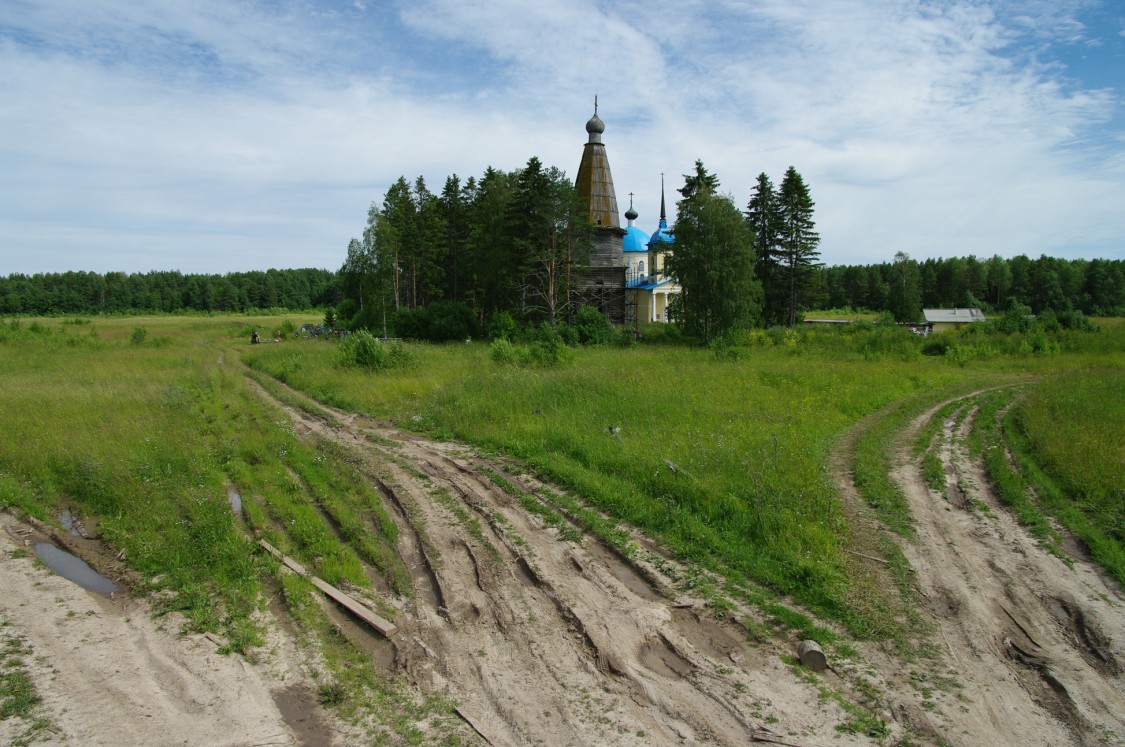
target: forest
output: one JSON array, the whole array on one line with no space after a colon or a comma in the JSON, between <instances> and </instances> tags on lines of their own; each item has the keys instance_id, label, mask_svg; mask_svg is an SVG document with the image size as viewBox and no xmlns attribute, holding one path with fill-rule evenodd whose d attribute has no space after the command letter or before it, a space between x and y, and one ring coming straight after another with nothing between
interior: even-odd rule
<instances>
[{"instance_id":1,"label":"forest","mask_svg":"<svg viewBox=\"0 0 1125 747\"><path fill-rule=\"evenodd\" d=\"M221 274L187 274L176 271L13 274L0 278L0 315L128 314L322 309L339 327L386 330L416 326L415 312L434 307L444 316L470 319L478 330L502 312L525 324L575 319L568 288L590 252L591 227L584 219L572 183L563 172L531 157L525 167L510 172L489 168L479 177L447 176L440 193L431 192L422 176L410 182L401 176L369 210L362 236L349 240L340 269L277 269ZM669 272L683 284L685 304L693 289L683 282L692 275L688 258L696 248L689 236L712 234L697 203L706 192L723 202L722 220L745 223L746 231L732 225L728 246L707 249L699 261L728 275L734 254L748 258L740 286L765 295L746 316L750 324L795 324L808 310L833 309L891 313L898 322L920 321L922 308L981 307L987 314L1025 307L1033 314L1079 312L1091 316L1125 316L1125 260L1012 256L927 258L919 261L899 250L879 264L827 266L820 261L808 187L792 166L776 191L766 174L760 175L744 214L718 188L718 179L699 163L680 191L679 256L669 256Z\"/></svg>"},{"instance_id":2,"label":"forest","mask_svg":"<svg viewBox=\"0 0 1125 747\"><path fill-rule=\"evenodd\" d=\"M901 261L869 265L845 265L817 267L805 310L828 308L894 312L903 286L902 275L912 273L917 302L913 309L979 306L987 312L1003 310L1015 301L1031 308L1033 312L1075 310L1091 316L1125 316L1125 261L1108 259L1070 260L1042 256L1035 260L1019 254L1009 259L996 256L983 260L972 256L928 259L903 267ZM10 315L123 314L201 312L244 312L277 308L296 309L334 309L345 299L345 272L320 269L275 270L219 274L185 274L174 271L131 273L67 272L0 276L0 313ZM438 283L439 301L457 297L452 287Z\"/></svg>"},{"instance_id":3,"label":"forest","mask_svg":"<svg viewBox=\"0 0 1125 747\"><path fill-rule=\"evenodd\" d=\"M276 308L299 309L323 308L335 305L339 299L338 273L321 269L266 270L224 274L186 274L176 271L153 271L145 273L108 272L103 275L95 272L75 272L0 276L0 314L38 316L77 314L113 314L207 312L243 312Z\"/></svg>"}]
</instances>

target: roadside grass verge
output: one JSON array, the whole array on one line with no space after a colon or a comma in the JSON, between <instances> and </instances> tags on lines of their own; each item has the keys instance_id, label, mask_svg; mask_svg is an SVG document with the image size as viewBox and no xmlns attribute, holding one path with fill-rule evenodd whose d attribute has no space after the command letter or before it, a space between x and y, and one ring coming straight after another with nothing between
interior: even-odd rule
<instances>
[{"instance_id":1,"label":"roadside grass verge","mask_svg":"<svg viewBox=\"0 0 1125 747\"><path fill-rule=\"evenodd\" d=\"M1067 557L1061 548L1061 537L1053 527L1047 515L1037 503L1030 485L1013 459L1004 433L1003 420L1019 393L1012 389L986 393L981 397L970 443L971 452L983 460L986 473L1000 501L1011 509L1018 521L1052 553L1062 558Z\"/></svg>"},{"instance_id":2,"label":"roadside grass verge","mask_svg":"<svg viewBox=\"0 0 1125 747\"><path fill-rule=\"evenodd\" d=\"M1057 372L1034 383L1003 420L1003 433L1016 465L1041 505L1088 546L1092 557L1120 582L1125 583L1125 406L1125 368L1097 366Z\"/></svg>"},{"instance_id":3,"label":"roadside grass verge","mask_svg":"<svg viewBox=\"0 0 1125 747\"><path fill-rule=\"evenodd\" d=\"M0 441L0 506L19 509L50 523L61 509L69 508L112 548L121 551L143 579L140 591L162 591L157 608L184 612L189 630L218 632L227 637L229 650L244 651L260 641L252 614L261 601L262 560L251 534L259 531L331 580L371 588L360 561L373 565L397 591L408 586L408 575L394 549L396 528L385 512L381 500L344 453L327 443L308 443L297 437L287 419L247 390L241 368L227 360L221 346L240 333L242 322L230 319L144 320L174 343L133 342L129 320L117 320L114 335L94 325L7 324L0 338L0 410L6 437ZM248 533L231 510L226 494L232 486L240 492Z\"/></svg>"}]
</instances>

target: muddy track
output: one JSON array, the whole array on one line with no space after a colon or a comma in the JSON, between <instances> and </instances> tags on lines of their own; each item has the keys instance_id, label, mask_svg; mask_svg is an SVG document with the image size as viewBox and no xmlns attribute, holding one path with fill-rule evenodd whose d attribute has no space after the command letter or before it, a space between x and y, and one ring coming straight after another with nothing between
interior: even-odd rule
<instances>
[{"instance_id":1,"label":"muddy track","mask_svg":"<svg viewBox=\"0 0 1125 747\"><path fill-rule=\"evenodd\" d=\"M298 431L330 440L350 450L385 497L399 526L400 551L413 573L413 596L387 600L396 608L393 665L424 691L445 693L482 741L492 745L689 744L742 745L770 738L809 739L801 744L873 744L866 737L837 734L834 727L848 717L834 702L821 702L814 687L802 681L779 658L792 652L773 645L751 646L744 628L710 618L699 601L674 596L674 583L649 563L627 560L589 534L579 544L565 539L496 485L489 474L547 500L552 490L530 476L516 475L462 446L429 440L362 417L319 405L321 416L285 405L252 382L259 395L288 414Z\"/></svg>"},{"instance_id":2,"label":"muddy track","mask_svg":"<svg viewBox=\"0 0 1125 747\"><path fill-rule=\"evenodd\" d=\"M971 458L965 444L976 418L975 392L959 398L965 404L944 422L936 445L946 472L946 490L934 492L923 481L920 461L910 457L910 445L924 425L948 400L919 415L896 438L901 445L892 474L908 499L915 523L916 538L900 543L915 575L915 589L928 604L928 615L946 657L935 667L953 686L932 694L931 707L914 713L918 730L950 744L986 744L996 747L1038 745L1125 745L1125 685L1120 664L1125 658L1125 598L1119 586L1082 558L1065 561L1045 550L997 500L979 461ZM846 487L847 444L836 460L835 479L844 483L843 495L857 501L859 495Z\"/></svg>"}]
</instances>

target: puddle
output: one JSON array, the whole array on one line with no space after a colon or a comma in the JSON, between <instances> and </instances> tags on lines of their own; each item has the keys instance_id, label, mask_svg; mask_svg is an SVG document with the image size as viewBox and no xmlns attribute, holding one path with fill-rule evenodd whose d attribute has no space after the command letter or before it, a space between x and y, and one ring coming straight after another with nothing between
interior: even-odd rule
<instances>
[{"instance_id":1,"label":"puddle","mask_svg":"<svg viewBox=\"0 0 1125 747\"><path fill-rule=\"evenodd\" d=\"M79 558L46 542L35 544L36 555L55 573L76 583L84 588L98 593L109 594L118 590L117 586L111 581L93 570L89 565Z\"/></svg>"},{"instance_id":2,"label":"puddle","mask_svg":"<svg viewBox=\"0 0 1125 747\"><path fill-rule=\"evenodd\" d=\"M229 488L227 492L228 501L232 511L237 517L242 517L242 499L240 493L234 488Z\"/></svg>"},{"instance_id":3,"label":"puddle","mask_svg":"<svg viewBox=\"0 0 1125 747\"><path fill-rule=\"evenodd\" d=\"M73 536L88 539L89 537L82 524L70 511L65 509L56 516L63 529Z\"/></svg>"}]
</instances>

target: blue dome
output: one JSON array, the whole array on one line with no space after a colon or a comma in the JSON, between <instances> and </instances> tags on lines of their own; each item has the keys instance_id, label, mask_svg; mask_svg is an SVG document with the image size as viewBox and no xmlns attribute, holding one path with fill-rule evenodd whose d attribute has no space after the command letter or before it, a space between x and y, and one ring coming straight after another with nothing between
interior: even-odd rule
<instances>
[{"instance_id":1,"label":"blue dome","mask_svg":"<svg viewBox=\"0 0 1125 747\"><path fill-rule=\"evenodd\" d=\"M671 231L668 227L666 219L662 218L656 231L651 236L648 245L651 246L660 243L674 244L674 238Z\"/></svg>"},{"instance_id":2,"label":"blue dome","mask_svg":"<svg viewBox=\"0 0 1125 747\"><path fill-rule=\"evenodd\" d=\"M623 250L625 253L634 252L647 252L650 239L649 235L634 225L629 225L626 230L626 234L623 240Z\"/></svg>"}]
</instances>

